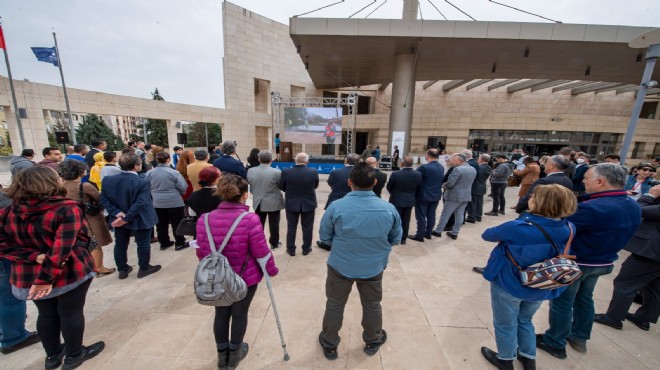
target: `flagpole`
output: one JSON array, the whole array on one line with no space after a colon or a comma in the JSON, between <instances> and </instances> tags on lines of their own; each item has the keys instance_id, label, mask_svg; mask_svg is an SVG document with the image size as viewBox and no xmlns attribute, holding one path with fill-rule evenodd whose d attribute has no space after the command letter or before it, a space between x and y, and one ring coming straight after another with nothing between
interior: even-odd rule
<instances>
[{"instance_id":1,"label":"flagpole","mask_svg":"<svg viewBox=\"0 0 660 370\"><path fill-rule=\"evenodd\" d=\"M57 58L59 70L60 71L63 89L65 102L68 115L69 124L72 138L72 142L75 146L77 143L75 130L72 119L72 115L69 103L66 87L63 73L62 64L62 60L61 60L57 43L56 34L54 31L53 34Z\"/></svg>"},{"instance_id":2,"label":"flagpole","mask_svg":"<svg viewBox=\"0 0 660 370\"><path fill-rule=\"evenodd\" d=\"M21 142L22 150L26 148L26 143L20 116L15 90L12 77L8 55L6 42L5 40L3 49L4 53L5 60L7 68L9 82L14 106L14 110L16 115L17 125ZM1 25L1 16L0 19L0 32L2 32Z\"/></svg>"}]
</instances>

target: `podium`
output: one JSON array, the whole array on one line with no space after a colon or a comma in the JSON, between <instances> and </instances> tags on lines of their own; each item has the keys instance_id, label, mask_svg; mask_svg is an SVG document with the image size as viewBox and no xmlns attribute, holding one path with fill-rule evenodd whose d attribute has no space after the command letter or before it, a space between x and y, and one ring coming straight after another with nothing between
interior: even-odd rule
<instances>
[{"instance_id":1,"label":"podium","mask_svg":"<svg viewBox=\"0 0 660 370\"><path fill-rule=\"evenodd\" d=\"M292 142L280 142L280 159L278 159L282 162L293 162L293 160Z\"/></svg>"}]
</instances>

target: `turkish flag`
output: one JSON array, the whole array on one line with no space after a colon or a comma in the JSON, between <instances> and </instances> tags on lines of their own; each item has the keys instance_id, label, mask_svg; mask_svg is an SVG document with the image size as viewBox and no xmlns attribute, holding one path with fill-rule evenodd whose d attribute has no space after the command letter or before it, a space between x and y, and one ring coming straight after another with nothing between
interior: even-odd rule
<instances>
[{"instance_id":1,"label":"turkish flag","mask_svg":"<svg viewBox=\"0 0 660 370\"><path fill-rule=\"evenodd\" d=\"M0 48L6 50L5 42L3 33L1 24L0 27Z\"/></svg>"}]
</instances>

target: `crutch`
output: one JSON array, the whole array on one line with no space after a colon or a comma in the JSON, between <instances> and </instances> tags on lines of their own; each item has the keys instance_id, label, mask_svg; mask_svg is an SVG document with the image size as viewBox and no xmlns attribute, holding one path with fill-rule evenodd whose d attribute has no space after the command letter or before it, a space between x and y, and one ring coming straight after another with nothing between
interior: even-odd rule
<instances>
[{"instance_id":1,"label":"crutch","mask_svg":"<svg viewBox=\"0 0 660 370\"><path fill-rule=\"evenodd\" d=\"M275 301L271 284L270 277L266 269L266 264L268 260L271 256L271 252L265 257L257 259L257 261L263 272L265 278L269 293L272 305L275 318L279 333L284 354L284 360L289 361L290 357L287 351L283 333Z\"/></svg>"}]
</instances>

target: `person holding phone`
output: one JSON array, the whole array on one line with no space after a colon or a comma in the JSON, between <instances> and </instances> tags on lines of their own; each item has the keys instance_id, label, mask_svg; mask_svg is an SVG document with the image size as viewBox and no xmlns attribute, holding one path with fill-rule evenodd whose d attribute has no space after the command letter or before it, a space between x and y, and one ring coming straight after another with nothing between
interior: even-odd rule
<instances>
[{"instance_id":1,"label":"person holding phone","mask_svg":"<svg viewBox=\"0 0 660 370\"><path fill-rule=\"evenodd\" d=\"M653 180L652 175L655 174L656 170L652 165L648 163L644 163L637 166L637 173L631 176L629 176L623 189L628 193L628 195L632 198L636 200L642 195L647 194L650 188L652 187L651 182Z\"/></svg>"}]
</instances>

